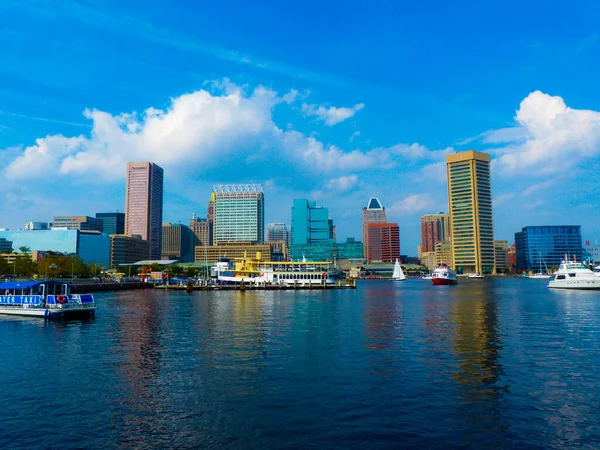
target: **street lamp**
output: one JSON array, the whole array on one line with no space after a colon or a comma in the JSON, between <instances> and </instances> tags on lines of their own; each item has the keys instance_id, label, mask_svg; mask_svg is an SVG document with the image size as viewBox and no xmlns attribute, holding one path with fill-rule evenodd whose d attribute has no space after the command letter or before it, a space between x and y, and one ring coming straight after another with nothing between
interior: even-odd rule
<instances>
[{"instance_id":1,"label":"street lamp","mask_svg":"<svg viewBox=\"0 0 600 450\"><path fill-rule=\"evenodd\" d=\"M48 267L53 271L58 267L54 264L52 264Z\"/></svg>"}]
</instances>

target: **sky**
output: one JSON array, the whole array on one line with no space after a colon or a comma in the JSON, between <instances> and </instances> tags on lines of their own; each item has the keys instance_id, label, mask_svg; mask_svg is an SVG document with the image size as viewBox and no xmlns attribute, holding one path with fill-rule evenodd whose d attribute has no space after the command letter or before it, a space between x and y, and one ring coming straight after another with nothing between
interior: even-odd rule
<instances>
[{"instance_id":1,"label":"sky","mask_svg":"<svg viewBox=\"0 0 600 450\"><path fill-rule=\"evenodd\" d=\"M203 217L213 184L260 183L265 191L266 222L290 222L292 199L304 197L328 208L337 228L338 241L361 236L362 209L373 195L386 207L388 220L400 224L402 254L417 255L421 215L448 211L445 155L470 149L491 153L495 238L514 242L514 233L526 225L581 224L584 239L600 240L600 196L597 177L600 172L600 33L597 26L600 1L412 2L379 0L365 1L297 2L77 0L2 0L0 10L0 227L20 228L29 220L51 221L53 215L93 215L97 212L123 211L126 161L152 161L165 168L164 221L188 223L193 212Z\"/></svg>"}]
</instances>

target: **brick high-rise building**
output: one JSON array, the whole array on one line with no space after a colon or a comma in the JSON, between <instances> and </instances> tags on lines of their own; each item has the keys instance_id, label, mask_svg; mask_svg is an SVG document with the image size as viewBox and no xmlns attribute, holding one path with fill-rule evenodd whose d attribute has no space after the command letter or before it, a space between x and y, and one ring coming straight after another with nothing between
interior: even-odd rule
<instances>
[{"instance_id":1,"label":"brick high-rise building","mask_svg":"<svg viewBox=\"0 0 600 450\"><path fill-rule=\"evenodd\" d=\"M368 263L393 263L396 259L400 259L400 244L399 227L397 223L368 223L368 235L369 243L367 259Z\"/></svg>"},{"instance_id":2,"label":"brick high-rise building","mask_svg":"<svg viewBox=\"0 0 600 450\"><path fill-rule=\"evenodd\" d=\"M441 241L450 240L450 235L449 214L440 213L436 214L425 215L421 217L421 232L422 236L421 245L421 252L434 252L436 244Z\"/></svg>"},{"instance_id":3,"label":"brick high-rise building","mask_svg":"<svg viewBox=\"0 0 600 450\"><path fill-rule=\"evenodd\" d=\"M368 258L368 225L371 223L385 223L387 220L385 210L376 196L369 199L367 207L363 208L362 227L363 249L364 258Z\"/></svg>"},{"instance_id":4,"label":"brick high-rise building","mask_svg":"<svg viewBox=\"0 0 600 450\"><path fill-rule=\"evenodd\" d=\"M148 162L129 162L127 168L126 203L125 208L125 233L129 235L138 235L149 242L149 259L156 260L161 259L162 236L163 188L163 169L154 163Z\"/></svg>"}]
</instances>

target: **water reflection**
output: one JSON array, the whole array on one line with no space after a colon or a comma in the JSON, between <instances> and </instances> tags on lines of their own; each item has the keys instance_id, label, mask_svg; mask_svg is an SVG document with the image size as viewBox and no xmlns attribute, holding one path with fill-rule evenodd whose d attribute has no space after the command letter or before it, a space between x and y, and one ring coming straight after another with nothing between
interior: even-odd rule
<instances>
[{"instance_id":1,"label":"water reflection","mask_svg":"<svg viewBox=\"0 0 600 450\"><path fill-rule=\"evenodd\" d=\"M493 294L493 286L489 284L476 288L454 290L451 318L456 325L453 349L459 367L452 377L459 391L456 415L453 422L457 431L461 433L465 445L473 445L499 448L503 446L502 440L507 428L504 408L503 395L508 392L508 388L502 382L503 369L499 359L502 346L498 329L499 324L497 299Z\"/></svg>"}]
</instances>

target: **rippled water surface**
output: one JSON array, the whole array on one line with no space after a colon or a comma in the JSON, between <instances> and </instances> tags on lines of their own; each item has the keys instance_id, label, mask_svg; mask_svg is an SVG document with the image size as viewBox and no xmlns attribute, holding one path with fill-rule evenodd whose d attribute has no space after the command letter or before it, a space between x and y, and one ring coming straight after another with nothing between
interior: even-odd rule
<instances>
[{"instance_id":1,"label":"rippled water surface","mask_svg":"<svg viewBox=\"0 0 600 450\"><path fill-rule=\"evenodd\" d=\"M96 320L60 323L30 319L0 318L0 448L161 448L184 447L260 448L379 448L402 447L441 448L600 448L600 292L550 291L544 280L508 279L504 280L466 281L455 287L436 287L423 280L361 282L356 291L218 292L192 294L136 291L96 295L98 307Z\"/></svg>"}]
</instances>

